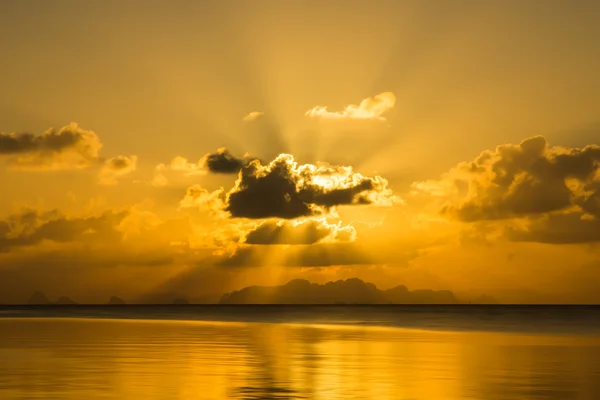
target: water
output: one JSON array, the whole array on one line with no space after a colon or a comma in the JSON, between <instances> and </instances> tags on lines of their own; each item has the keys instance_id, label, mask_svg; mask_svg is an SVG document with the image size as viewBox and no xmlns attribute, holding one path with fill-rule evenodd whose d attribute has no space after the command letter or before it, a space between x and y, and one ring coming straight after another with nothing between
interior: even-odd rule
<instances>
[{"instance_id":1,"label":"water","mask_svg":"<svg viewBox=\"0 0 600 400\"><path fill-rule=\"evenodd\" d=\"M120 307L0 307L0 399L87 399L317 399L482 400L545 399L549 400L600 399L600 309L592 307L450 307L446 306L376 307L361 306L305 307L126 306Z\"/></svg>"}]
</instances>

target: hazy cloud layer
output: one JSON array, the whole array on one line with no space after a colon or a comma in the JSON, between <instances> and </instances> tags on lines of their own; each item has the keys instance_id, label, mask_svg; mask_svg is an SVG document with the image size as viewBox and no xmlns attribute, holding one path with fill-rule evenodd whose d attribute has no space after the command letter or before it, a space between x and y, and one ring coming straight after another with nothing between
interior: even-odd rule
<instances>
[{"instance_id":1,"label":"hazy cloud layer","mask_svg":"<svg viewBox=\"0 0 600 400\"><path fill-rule=\"evenodd\" d=\"M56 242L68 242L85 239L106 241L121 237L121 233L116 229L128 214L127 210L119 212L109 210L98 216L71 218L61 215L56 211L41 213L34 211L27 211L22 214L9 216L6 221L0 221L0 252L9 250L14 247L31 246L46 240Z\"/></svg>"},{"instance_id":2,"label":"hazy cloud layer","mask_svg":"<svg viewBox=\"0 0 600 400\"><path fill-rule=\"evenodd\" d=\"M320 242L352 241L356 239L356 231L354 227L348 225L336 224L329 224L323 219L309 219L297 222L282 220L269 220L264 222L248 232L245 237L245 243L259 245L286 244L293 245L312 244Z\"/></svg>"},{"instance_id":3,"label":"hazy cloud layer","mask_svg":"<svg viewBox=\"0 0 600 400\"><path fill-rule=\"evenodd\" d=\"M383 120L387 119L381 115L394 107L396 100L395 95L391 92L385 92L363 99L359 105L351 104L345 107L343 111L334 112L328 110L327 106L316 106L305 113L306 116L313 118L336 119L362 119Z\"/></svg>"}]
</instances>

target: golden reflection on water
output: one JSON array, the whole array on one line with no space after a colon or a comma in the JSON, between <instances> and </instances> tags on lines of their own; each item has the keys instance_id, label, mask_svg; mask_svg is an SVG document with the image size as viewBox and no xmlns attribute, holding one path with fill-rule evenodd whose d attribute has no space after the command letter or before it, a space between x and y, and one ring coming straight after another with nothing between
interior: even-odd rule
<instances>
[{"instance_id":1,"label":"golden reflection on water","mask_svg":"<svg viewBox=\"0 0 600 400\"><path fill-rule=\"evenodd\" d=\"M204 323L198 322L83 319L24 319L0 319L0 399L136 399L351 399L392 399L479 400L546 399L551 400L600 399L600 338L463 332L440 332L387 328L246 323Z\"/></svg>"}]
</instances>

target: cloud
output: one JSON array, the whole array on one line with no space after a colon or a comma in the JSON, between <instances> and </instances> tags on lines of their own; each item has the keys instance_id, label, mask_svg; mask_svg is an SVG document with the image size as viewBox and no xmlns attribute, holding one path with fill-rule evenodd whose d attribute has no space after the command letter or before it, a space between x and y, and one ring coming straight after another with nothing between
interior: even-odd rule
<instances>
[{"instance_id":1,"label":"cloud","mask_svg":"<svg viewBox=\"0 0 600 400\"><path fill-rule=\"evenodd\" d=\"M533 242L555 244L566 244L589 243L600 242L600 218L592 215L579 212L571 212L567 213L555 213L532 219L527 220L523 225L510 226L506 228L504 233L509 239L514 241Z\"/></svg>"},{"instance_id":2,"label":"cloud","mask_svg":"<svg viewBox=\"0 0 600 400\"><path fill-rule=\"evenodd\" d=\"M7 157L9 166L14 169L35 170L52 170L86 168L96 163L98 159L98 154L102 144L94 132L82 129L74 122L57 130L51 128L39 136L28 133L0 133L0 156Z\"/></svg>"},{"instance_id":3,"label":"cloud","mask_svg":"<svg viewBox=\"0 0 600 400\"><path fill-rule=\"evenodd\" d=\"M210 192L199 185L195 184L187 189L184 197L180 202L179 207L185 209L196 208L202 211L215 212L220 212L225 206L225 192L223 188Z\"/></svg>"},{"instance_id":4,"label":"cloud","mask_svg":"<svg viewBox=\"0 0 600 400\"><path fill-rule=\"evenodd\" d=\"M326 106L316 106L305 113L306 116L313 118L338 119L360 119L383 120L387 119L381 115L394 107L396 100L395 95L391 92L385 92L363 99L359 105L351 104L345 107L343 111L337 112L328 111Z\"/></svg>"},{"instance_id":5,"label":"cloud","mask_svg":"<svg viewBox=\"0 0 600 400\"><path fill-rule=\"evenodd\" d=\"M248 232L245 237L245 244L264 245L283 244L296 245L311 244L321 242L352 241L356 239L356 231L354 227L348 225L336 224L329 224L323 219L307 219L302 221L270 220L264 222Z\"/></svg>"},{"instance_id":6,"label":"cloud","mask_svg":"<svg viewBox=\"0 0 600 400\"><path fill-rule=\"evenodd\" d=\"M265 166L258 160L254 160L240 170L238 178L234 186L226 195L224 209L234 217L255 219L274 218L290 219L325 214L335 206L372 204L379 205L391 205L395 199L387 181L380 176L366 177L353 171L351 167L306 164L300 165L295 162L292 155L282 154Z\"/></svg>"},{"instance_id":7,"label":"cloud","mask_svg":"<svg viewBox=\"0 0 600 400\"><path fill-rule=\"evenodd\" d=\"M578 205L582 207L593 208L596 203L589 199L598 195L598 190L593 188L600 180L598 169L600 162L600 146L590 145L583 148L571 148L549 147L544 137L538 136L527 139L516 145L510 144L498 146L495 150L486 150L471 162L462 163L444 175L442 179L437 181L418 182L412 185L414 190L445 198L446 203L442 210L444 214L469 222L484 220L495 220L536 215L562 210Z\"/></svg>"},{"instance_id":8,"label":"cloud","mask_svg":"<svg viewBox=\"0 0 600 400\"><path fill-rule=\"evenodd\" d=\"M201 163L209 172L225 174L235 174L250 162L257 159L251 157L247 154L240 158L233 155L225 148L220 148L214 153L209 153L205 155L201 161Z\"/></svg>"},{"instance_id":9,"label":"cloud","mask_svg":"<svg viewBox=\"0 0 600 400\"><path fill-rule=\"evenodd\" d=\"M512 241L519 241L561 244L600 242L600 145L590 145L580 148L549 147L544 137L538 136L526 139L517 145L509 144L499 146L494 150L485 150L474 161L461 163L456 167L444 174L441 180L413 183L414 194L423 193L442 199L444 203L441 209L442 214L466 222L504 221L499 232Z\"/></svg>"},{"instance_id":10,"label":"cloud","mask_svg":"<svg viewBox=\"0 0 600 400\"><path fill-rule=\"evenodd\" d=\"M255 120L264 115L264 112L254 111L247 114L247 115L243 117L243 121L246 122L254 121Z\"/></svg>"},{"instance_id":11,"label":"cloud","mask_svg":"<svg viewBox=\"0 0 600 400\"><path fill-rule=\"evenodd\" d=\"M174 171L183 172L185 176L202 175L206 173L200 161L199 162L193 163L189 161L185 157L179 156L175 156L168 165L168 169ZM161 163L162 167L158 167L159 170L167 168Z\"/></svg>"},{"instance_id":12,"label":"cloud","mask_svg":"<svg viewBox=\"0 0 600 400\"><path fill-rule=\"evenodd\" d=\"M110 185L114 185L118 183L118 178L128 174L136 170L137 166L137 156L133 155L129 156L120 156L110 158L105 161L102 166L99 175L99 180L101 184Z\"/></svg>"},{"instance_id":13,"label":"cloud","mask_svg":"<svg viewBox=\"0 0 600 400\"><path fill-rule=\"evenodd\" d=\"M123 235L117 230L118 226L128 214L128 212L108 210L97 216L69 218L60 214L56 211L41 213L32 210L28 210L21 214L9 216L6 221L0 222L0 252L7 251L14 247L31 246L43 241L64 242L71 242L77 240L110 240L119 238Z\"/></svg>"}]
</instances>

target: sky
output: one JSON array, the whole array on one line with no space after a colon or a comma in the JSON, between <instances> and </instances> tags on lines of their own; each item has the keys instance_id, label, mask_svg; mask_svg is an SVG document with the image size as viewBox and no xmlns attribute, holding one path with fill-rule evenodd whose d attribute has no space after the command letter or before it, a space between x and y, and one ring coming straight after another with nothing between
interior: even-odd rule
<instances>
[{"instance_id":1,"label":"sky","mask_svg":"<svg viewBox=\"0 0 600 400\"><path fill-rule=\"evenodd\" d=\"M277 285L299 277L317 283L357 277L385 289L402 284L412 289L446 289L465 294L491 294L502 302L600 302L596 289L600 278L600 4L595 1L265 1L66 1L0 0L0 8L0 232L0 303L24 302L37 289L52 299L67 295L80 302L104 302L112 295L143 302L177 294L199 302L216 300L224 293L251 285Z\"/></svg>"}]
</instances>

